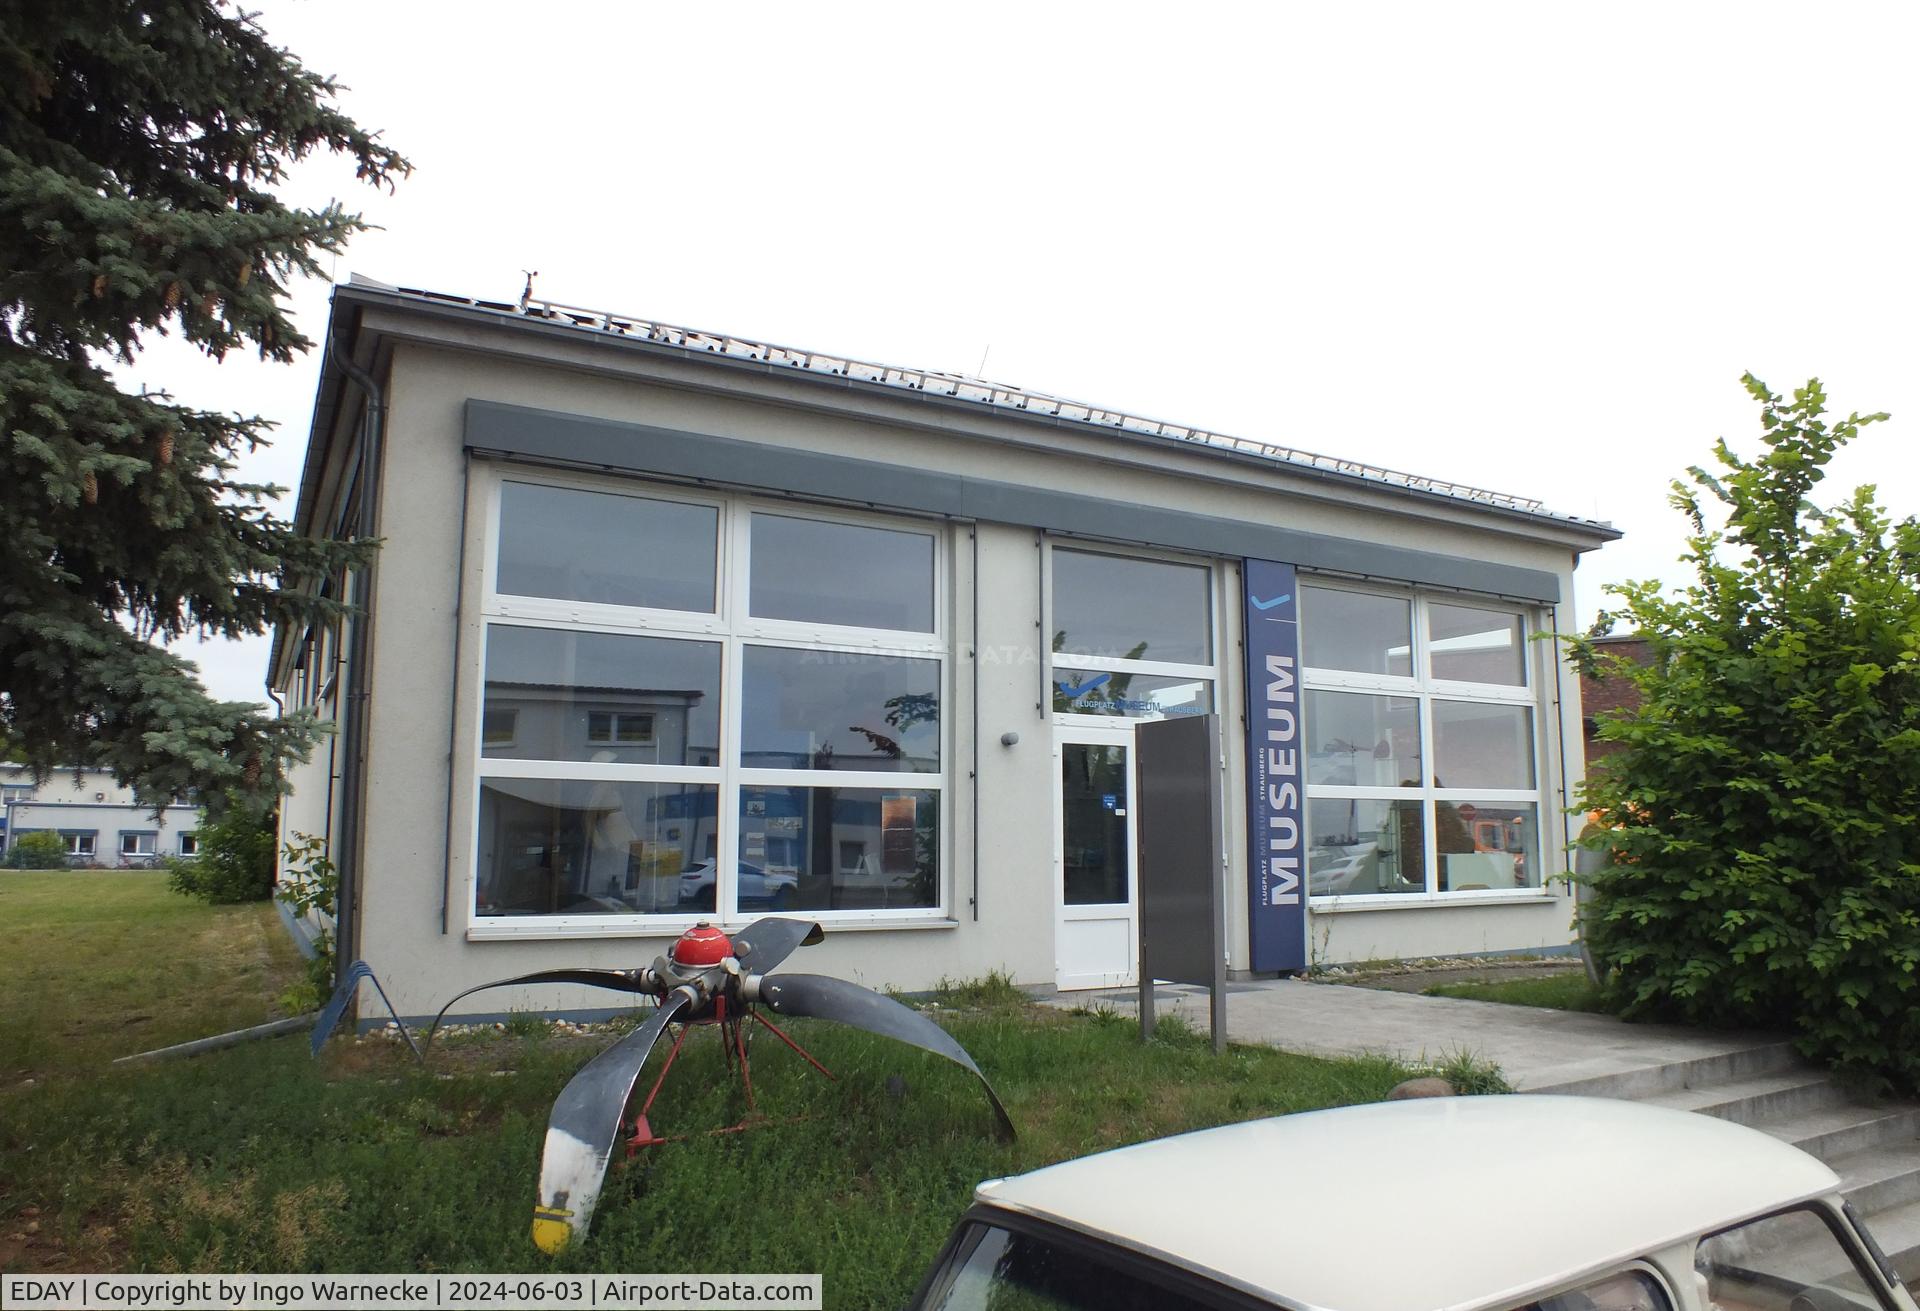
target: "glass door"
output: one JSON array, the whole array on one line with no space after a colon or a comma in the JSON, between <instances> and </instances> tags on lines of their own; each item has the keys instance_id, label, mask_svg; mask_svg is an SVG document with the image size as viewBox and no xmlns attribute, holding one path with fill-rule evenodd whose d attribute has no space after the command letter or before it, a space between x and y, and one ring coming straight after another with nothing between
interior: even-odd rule
<instances>
[{"instance_id":1,"label":"glass door","mask_svg":"<svg viewBox=\"0 0 1920 1311\"><path fill-rule=\"evenodd\" d=\"M1126 986L1135 981L1136 935L1134 780L1131 724L1117 727L1058 727L1055 734L1058 780L1056 839L1056 984L1061 990Z\"/></svg>"}]
</instances>

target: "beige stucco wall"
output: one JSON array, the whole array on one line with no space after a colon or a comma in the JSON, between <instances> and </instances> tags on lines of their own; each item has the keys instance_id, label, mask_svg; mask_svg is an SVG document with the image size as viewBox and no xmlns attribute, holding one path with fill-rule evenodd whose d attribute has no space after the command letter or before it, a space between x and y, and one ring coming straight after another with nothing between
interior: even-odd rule
<instances>
[{"instance_id":1,"label":"beige stucco wall","mask_svg":"<svg viewBox=\"0 0 1920 1311\"><path fill-rule=\"evenodd\" d=\"M478 664L487 470L478 460L470 486L462 443L465 402L476 399L722 435L1215 515L1281 522L1290 527L1556 572L1571 596L1569 549L1472 524L1384 514L1370 491L1346 505L1220 478L1201 455L1177 451L1159 464L1107 458L1097 436L1063 432L1051 452L922 427L902 427L702 393L570 368L490 359L437 347L400 343L392 364L370 682L371 701L361 944L403 1015L428 1014L460 988L559 963L622 968L647 962L666 945L661 936L471 941L468 937ZM1021 983L1052 983L1054 771L1050 717L1035 705L1040 698L1040 551L1033 528L1015 525L951 526L951 752L946 800L951 923L934 928L841 930L805 953L805 969L912 990L1005 968ZM1317 916L1313 935L1317 960L1535 948L1566 942L1570 907L1561 896L1505 905L1453 905ZM1228 958L1236 969L1247 965L1242 761L1230 750L1224 779L1230 859ZM1226 657L1218 694L1228 741L1237 743L1243 696L1238 669L1238 575L1232 562L1218 562L1216 596ZM477 997L475 1011L618 1005L615 994L549 987ZM1542 815L1548 871L1560 870L1557 747ZM309 788L325 784L313 765L299 774L290 817L310 814ZM1577 705L1561 711L1561 731L1578 743ZM976 870L972 821L976 769L980 820ZM972 752L977 677L979 754ZM979 633L971 631L978 587Z\"/></svg>"}]
</instances>

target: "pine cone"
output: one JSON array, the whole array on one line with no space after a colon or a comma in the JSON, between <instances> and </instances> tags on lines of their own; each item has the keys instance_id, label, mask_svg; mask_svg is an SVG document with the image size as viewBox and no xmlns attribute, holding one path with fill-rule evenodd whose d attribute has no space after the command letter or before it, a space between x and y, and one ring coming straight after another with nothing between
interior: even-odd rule
<instances>
[{"instance_id":1,"label":"pine cone","mask_svg":"<svg viewBox=\"0 0 1920 1311\"><path fill-rule=\"evenodd\" d=\"M249 790L258 786L262 773L262 762L259 754L255 752L249 755L243 767L243 779Z\"/></svg>"},{"instance_id":2,"label":"pine cone","mask_svg":"<svg viewBox=\"0 0 1920 1311\"><path fill-rule=\"evenodd\" d=\"M176 280L169 284L165 293L164 300L165 308L170 311L175 309L179 305L183 292L183 284Z\"/></svg>"},{"instance_id":3,"label":"pine cone","mask_svg":"<svg viewBox=\"0 0 1920 1311\"><path fill-rule=\"evenodd\" d=\"M175 450L175 432L171 429L165 429L158 437L156 447L156 458L159 465L163 466L170 465Z\"/></svg>"},{"instance_id":4,"label":"pine cone","mask_svg":"<svg viewBox=\"0 0 1920 1311\"><path fill-rule=\"evenodd\" d=\"M251 262L245 262L239 268L236 275L236 286L243 288L247 285L251 275Z\"/></svg>"},{"instance_id":5,"label":"pine cone","mask_svg":"<svg viewBox=\"0 0 1920 1311\"><path fill-rule=\"evenodd\" d=\"M82 472L81 481L81 491L84 502L89 505L97 504L98 496L98 480L95 471L89 469Z\"/></svg>"},{"instance_id":6,"label":"pine cone","mask_svg":"<svg viewBox=\"0 0 1920 1311\"><path fill-rule=\"evenodd\" d=\"M103 273L96 275L92 283L92 296L97 299L104 296L108 287L108 277Z\"/></svg>"}]
</instances>

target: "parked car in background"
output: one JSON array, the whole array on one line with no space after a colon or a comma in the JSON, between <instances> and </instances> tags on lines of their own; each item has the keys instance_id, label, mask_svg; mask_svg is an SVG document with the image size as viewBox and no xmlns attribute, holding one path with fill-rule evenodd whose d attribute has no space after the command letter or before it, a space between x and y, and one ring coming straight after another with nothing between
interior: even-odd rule
<instances>
[{"instance_id":1,"label":"parked car in background","mask_svg":"<svg viewBox=\"0 0 1920 1311\"><path fill-rule=\"evenodd\" d=\"M743 862L738 865L738 901L743 910L786 910L792 904L799 878L794 874L769 871L750 863ZM708 859L680 873L679 899L683 907L712 911L715 907L716 889L716 861Z\"/></svg>"},{"instance_id":2,"label":"parked car in background","mask_svg":"<svg viewBox=\"0 0 1920 1311\"><path fill-rule=\"evenodd\" d=\"M911 1304L922 1311L981 1311L1003 1307L1159 1311L1229 1308L1359 1311L1915 1311L1915 1302L1839 1194L1836 1174L1815 1158L1756 1130L1700 1114L1610 1100L1548 1096L1411 1099L1259 1120L1135 1145L983 1184Z\"/></svg>"}]
</instances>

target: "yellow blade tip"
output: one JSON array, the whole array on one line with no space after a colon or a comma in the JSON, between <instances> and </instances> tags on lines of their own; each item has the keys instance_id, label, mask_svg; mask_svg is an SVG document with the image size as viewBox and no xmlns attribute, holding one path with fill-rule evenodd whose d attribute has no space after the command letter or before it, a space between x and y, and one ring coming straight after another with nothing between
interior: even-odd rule
<instances>
[{"instance_id":1,"label":"yellow blade tip","mask_svg":"<svg viewBox=\"0 0 1920 1311\"><path fill-rule=\"evenodd\" d=\"M549 1255L559 1255L567 1246L571 1237L571 1229L565 1220L553 1218L537 1213L532 1222L532 1236L534 1244L543 1252Z\"/></svg>"}]
</instances>

